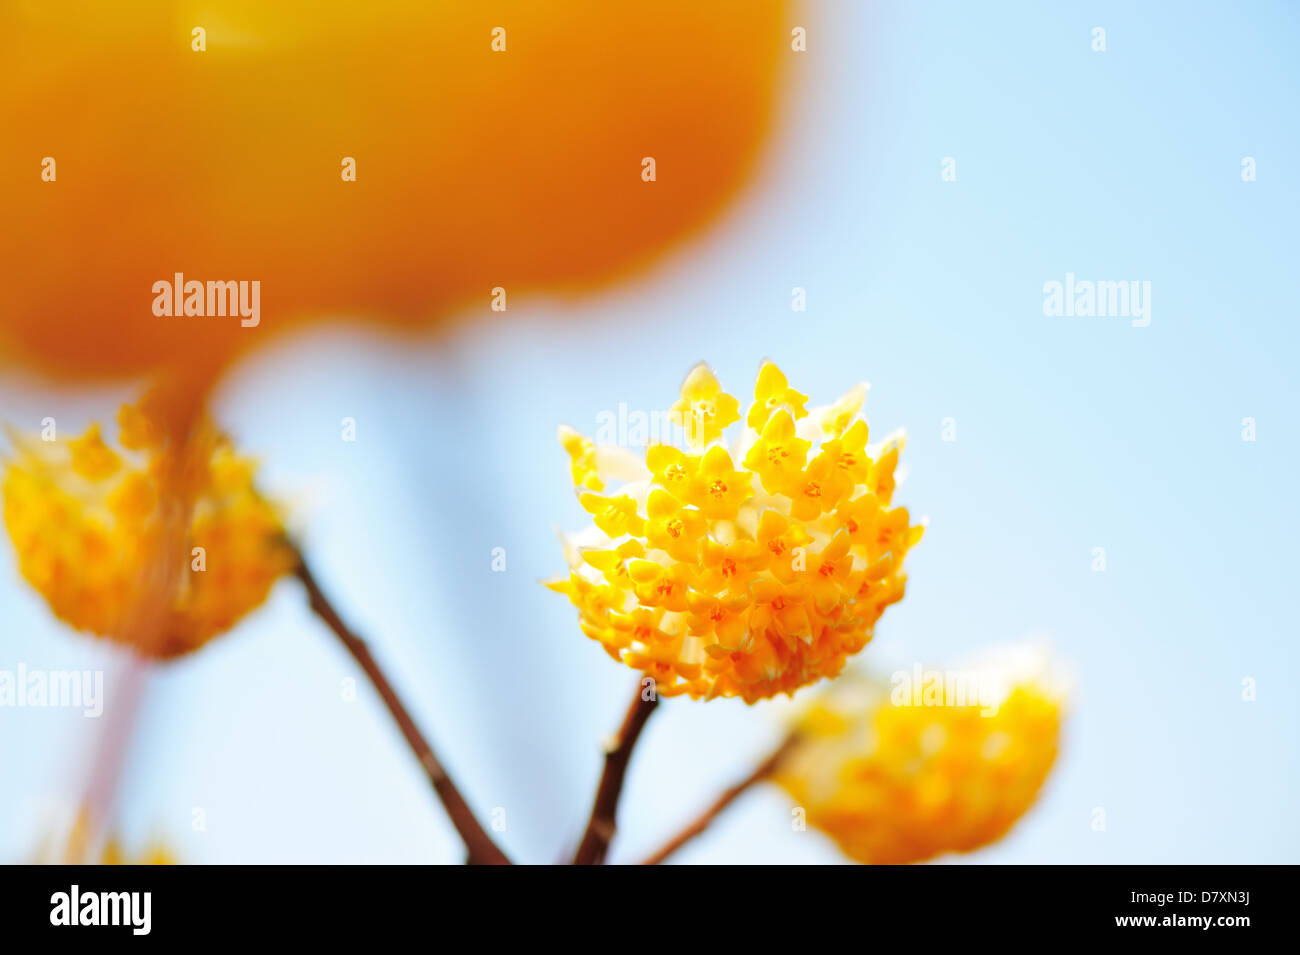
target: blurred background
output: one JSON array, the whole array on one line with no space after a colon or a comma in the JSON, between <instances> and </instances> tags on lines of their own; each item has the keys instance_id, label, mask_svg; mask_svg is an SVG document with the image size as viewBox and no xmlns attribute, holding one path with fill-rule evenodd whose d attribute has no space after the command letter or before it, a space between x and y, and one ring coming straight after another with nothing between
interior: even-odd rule
<instances>
[{"instance_id":1,"label":"blurred background","mask_svg":"<svg viewBox=\"0 0 1300 955\"><path fill-rule=\"evenodd\" d=\"M862 661L880 670L952 664L985 646L1041 638L1071 667L1075 691L1061 756L1039 804L1000 844L956 862L1295 862L1300 842L1293 806L1300 778L1293 599L1297 425L1296 241L1300 14L1291 4L927 3L813 3L792 14L809 38L783 78L770 134L744 191L708 228L680 242L650 268L584 295L513 295L504 314L470 303L453 331L392 337L345 323L302 330L242 359L217 387L213 412L242 449L263 461L262 485L286 504L324 587L382 661L480 817L504 809L503 847L523 861L553 862L580 837L600 767L600 741L615 729L637 678L580 633L570 604L537 583L565 568L555 529L585 525L554 430L562 422L593 435L601 412L665 409L691 364L708 359L730 391L747 396L761 358L770 357L818 404L866 378L872 433L908 429L899 500L930 525L908 560L909 595L886 614ZM462 862L464 850L379 701L288 578L266 606L198 653L150 671L123 765L114 819L128 846L162 837L183 862ZM629 773L612 861L634 861L680 827L780 737L783 705L677 700L659 708ZM62 709L0 709L0 859L19 861L76 808L104 723ZM110 709L124 657L105 643L67 631L17 574L9 544L0 548L0 668L104 668ZM825 836L791 830L785 797L760 788L678 856L680 862L840 862ZM138 383L73 388L18 369L0 377L0 418L31 431L49 414L70 434L138 394ZM1151 322L1043 315L1043 284L1066 277L1151 282ZM342 418L356 419L357 441L340 440ZM1242 181L1243 157L1256 160L1257 181ZM506 571L491 570L495 547L506 549ZM806 311L792 310L794 288L806 289Z\"/></svg>"}]
</instances>

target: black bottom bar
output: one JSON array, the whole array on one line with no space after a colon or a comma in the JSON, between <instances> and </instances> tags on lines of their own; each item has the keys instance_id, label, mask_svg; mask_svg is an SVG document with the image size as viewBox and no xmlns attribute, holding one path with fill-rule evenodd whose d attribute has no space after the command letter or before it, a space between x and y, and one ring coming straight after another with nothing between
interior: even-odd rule
<instances>
[{"instance_id":1,"label":"black bottom bar","mask_svg":"<svg viewBox=\"0 0 1300 955\"><path fill-rule=\"evenodd\" d=\"M807 940L822 932L830 939L850 930L866 943L878 929L919 942L981 938L986 941L1128 935L1176 942L1198 936L1228 943L1261 926L1282 927L1279 911L1293 877L1286 869L1270 867L1011 867L925 866L905 868L833 867L824 870L708 867L618 868L597 876L586 870L511 875L488 868L290 867L7 867L1 874L0 913L6 942L53 939L75 933L84 942L96 937L226 940L293 938L294 943L372 941L395 931L420 932L428 941L454 939L465 931L500 933L511 926L552 943L591 936L596 924L621 921L630 939L645 931L647 945L665 929L687 940L696 921L761 941L768 928L782 927Z\"/></svg>"}]
</instances>

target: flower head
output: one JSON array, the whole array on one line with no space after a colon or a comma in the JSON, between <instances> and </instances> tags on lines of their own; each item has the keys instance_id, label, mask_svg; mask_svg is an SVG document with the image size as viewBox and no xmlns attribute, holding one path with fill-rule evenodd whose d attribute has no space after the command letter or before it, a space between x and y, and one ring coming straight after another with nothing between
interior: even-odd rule
<instances>
[{"instance_id":1,"label":"flower head","mask_svg":"<svg viewBox=\"0 0 1300 955\"><path fill-rule=\"evenodd\" d=\"M1012 668L1003 663L961 672L971 699L952 700L917 687L888 689L859 678L846 677L808 707L796 727L796 741L773 777L806 812L808 823L828 834L855 861L870 864L901 864L925 861L943 853L971 851L1001 838L1032 805L1056 757L1063 709L1062 692L1044 677L1041 662L1022 655Z\"/></svg>"},{"instance_id":2,"label":"flower head","mask_svg":"<svg viewBox=\"0 0 1300 955\"><path fill-rule=\"evenodd\" d=\"M75 439L48 441L12 434L15 453L5 463L3 479L4 518L23 576L46 599L56 616L76 628L128 645L147 657L169 658L194 650L227 629L265 600L275 580L294 566L276 509L254 490L254 463L238 455L206 418L179 437L172 435L160 396L155 391L137 405L124 405L119 416L119 447L109 446L97 424Z\"/></svg>"},{"instance_id":3,"label":"flower head","mask_svg":"<svg viewBox=\"0 0 1300 955\"><path fill-rule=\"evenodd\" d=\"M658 693L708 699L730 695L752 702L838 675L848 657L864 648L885 608L904 596L903 557L922 534L904 508L891 506L899 439L888 440L875 454L866 448L867 424L858 417L866 387L861 385L827 408L805 411L806 396L792 389L776 365L765 363L759 373L754 399L732 444L723 443L727 426L742 422L737 399L726 392L706 364L691 369L674 410L680 417L688 449L654 443L629 464L627 451L599 447L565 427L560 432L583 508L592 515L595 527L565 540L571 573L549 585L578 607L582 631L602 644L611 657L656 678Z\"/></svg>"}]
</instances>

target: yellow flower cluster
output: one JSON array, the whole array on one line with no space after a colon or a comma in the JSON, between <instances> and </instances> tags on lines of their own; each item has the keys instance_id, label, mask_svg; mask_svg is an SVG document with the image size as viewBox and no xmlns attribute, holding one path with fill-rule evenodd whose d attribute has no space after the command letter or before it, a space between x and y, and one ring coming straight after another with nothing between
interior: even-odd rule
<instances>
[{"instance_id":1,"label":"yellow flower cluster","mask_svg":"<svg viewBox=\"0 0 1300 955\"><path fill-rule=\"evenodd\" d=\"M253 462L237 455L208 419L201 419L180 440L170 435L160 397L153 392L138 404L121 408L118 451L109 446L96 424L76 439L47 441L12 433L13 455L6 463L3 480L4 518L23 576L46 599L56 616L74 627L128 645L147 657L170 658L195 650L264 602L275 580L294 566L276 510L255 491Z\"/></svg>"},{"instance_id":2,"label":"yellow flower cluster","mask_svg":"<svg viewBox=\"0 0 1300 955\"><path fill-rule=\"evenodd\" d=\"M1062 714L1061 694L1038 675L1022 675L1005 680L995 708L972 705L895 705L884 691L849 678L818 699L800 719L794 748L782 761L773 777L807 813L807 822L828 834L855 861L870 864L904 864L924 861L944 853L970 851L1000 839L1033 804L1057 754Z\"/></svg>"},{"instance_id":3,"label":"yellow flower cluster","mask_svg":"<svg viewBox=\"0 0 1300 955\"><path fill-rule=\"evenodd\" d=\"M859 416L867 388L861 384L832 405L811 412L774 363L764 363L736 442L723 445L724 430L741 421L738 399L724 392L710 369L701 363L691 371L672 410L688 448L652 443L641 457L624 449L598 446L566 427L560 431L582 507L593 516L595 527L566 539L570 576L548 584L579 608L581 628L615 659L656 678L658 693L698 698L739 697L750 703L833 676L871 639L877 619L904 594L903 556L922 535L905 508L891 506L901 437L888 438L879 449L867 450L868 426ZM610 480L625 481L618 489L605 490Z\"/></svg>"}]
</instances>

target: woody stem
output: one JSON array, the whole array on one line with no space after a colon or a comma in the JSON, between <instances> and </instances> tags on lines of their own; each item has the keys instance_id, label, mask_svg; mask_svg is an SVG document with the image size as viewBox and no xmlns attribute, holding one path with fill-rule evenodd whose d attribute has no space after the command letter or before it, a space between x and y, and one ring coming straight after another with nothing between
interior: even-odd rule
<instances>
[{"instance_id":1,"label":"woody stem","mask_svg":"<svg viewBox=\"0 0 1300 955\"><path fill-rule=\"evenodd\" d=\"M468 860L473 863L507 865L511 862L477 821L472 811L441 764L363 640L348 628L323 592L300 553L295 550L297 560L295 574L305 587L312 609L330 628L361 667L380 696L427 775L434 790L469 852Z\"/></svg>"},{"instance_id":2,"label":"woody stem","mask_svg":"<svg viewBox=\"0 0 1300 955\"><path fill-rule=\"evenodd\" d=\"M718 816L745 792L771 775L794 744L795 738L792 734L749 775L727 789L702 813L692 822L641 863L645 865L659 865L689 841L704 832Z\"/></svg>"},{"instance_id":3,"label":"woody stem","mask_svg":"<svg viewBox=\"0 0 1300 955\"><path fill-rule=\"evenodd\" d=\"M626 713L618 735L606 750L604 768L598 787L588 825L573 859L574 865L598 865L603 863L616 829L616 813L625 775L633 749L646 723L657 705L657 696L653 694L647 700L639 683L637 691Z\"/></svg>"}]
</instances>

